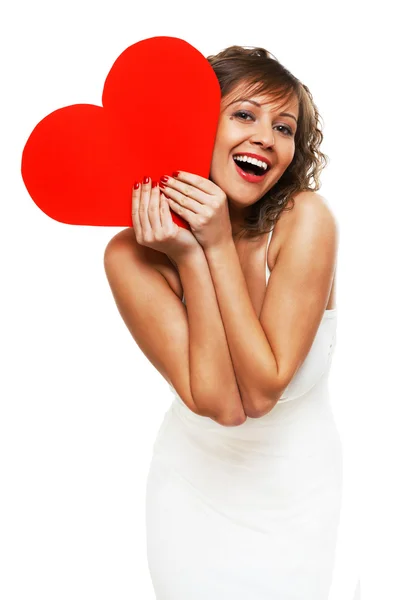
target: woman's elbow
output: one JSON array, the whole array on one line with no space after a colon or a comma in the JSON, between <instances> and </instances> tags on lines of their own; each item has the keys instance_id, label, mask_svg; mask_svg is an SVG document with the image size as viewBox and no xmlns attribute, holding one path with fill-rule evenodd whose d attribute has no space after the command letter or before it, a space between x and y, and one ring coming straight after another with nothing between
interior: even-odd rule
<instances>
[{"instance_id":1,"label":"woman's elbow","mask_svg":"<svg viewBox=\"0 0 400 600\"><path fill-rule=\"evenodd\" d=\"M270 412L275 406L280 398L272 398L263 396L263 397L256 399L252 399L252 401L244 404L244 409L247 416L251 418L260 418L264 416Z\"/></svg>"},{"instance_id":2,"label":"woman's elbow","mask_svg":"<svg viewBox=\"0 0 400 600\"><path fill-rule=\"evenodd\" d=\"M242 410L229 413L218 414L212 413L208 410L200 411L199 412L202 416L206 416L210 418L220 425L227 427L233 427L242 425L247 419L247 415L245 413L243 409Z\"/></svg>"}]
</instances>

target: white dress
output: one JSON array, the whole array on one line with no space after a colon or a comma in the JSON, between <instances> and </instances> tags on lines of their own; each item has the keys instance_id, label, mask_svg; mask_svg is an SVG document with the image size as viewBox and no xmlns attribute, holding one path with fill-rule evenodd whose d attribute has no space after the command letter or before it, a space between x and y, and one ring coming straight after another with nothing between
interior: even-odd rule
<instances>
[{"instance_id":1,"label":"white dress","mask_svg":"<svg viewBox=\"0 0 400 600\"><path fill-rule=\"evenodd\" d=\"M241 426L225 427L208 418L194 414L171 387L174 397L162 423L155 442L147 483L146 512L148 565L157 600L327 600L332 578L342 490L342 447L331 409L328 385L328 379L335 342L337 313L335 309L325 311L312 346L304 362L272 411L259 419L248 418Z\"/></svg>"}]
</instances>

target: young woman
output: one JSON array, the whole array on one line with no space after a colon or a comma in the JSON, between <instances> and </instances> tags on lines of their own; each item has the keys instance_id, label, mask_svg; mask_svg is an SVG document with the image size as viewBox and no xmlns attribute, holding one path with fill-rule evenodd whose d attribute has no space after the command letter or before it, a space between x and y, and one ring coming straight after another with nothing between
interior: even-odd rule
<instances>
[{"instance_id":1,"label":"young woman","mask_svg":"<svg viewBox=\"0 0 400 600\"><path fill-rule=\"evenodd\" d=\"M147 547L149 566L157 600L327 600L332 576L341 497L341 444L330 407L328 376L335 343L336 319L334 280L338 235L334 216L318 191L319 175L327 160L319 149L322 138L318 113L309 90L264 49L234 46L208 58L220 82L222 94L221 109L209 179L182 171L153 182L148 178L134 186L132 205L133 227L120 232L107 245L104 267L119 311L139 347L168 382L175 396L156 439L147 485ZM190 231L179 227L172 221L170 209L189 222Z\"/></svg>"}]
</instances>

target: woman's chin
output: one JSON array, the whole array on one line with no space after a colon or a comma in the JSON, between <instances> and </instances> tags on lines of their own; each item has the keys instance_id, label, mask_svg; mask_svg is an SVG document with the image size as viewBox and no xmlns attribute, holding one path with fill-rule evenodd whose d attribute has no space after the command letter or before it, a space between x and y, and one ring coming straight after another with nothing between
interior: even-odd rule
<instances>
[{"instance_id":1,"label":"woman's chin","mask_svg":"<svg viewBox=\"0 0 400 600\"><path fill-rule=\"evenodd\" d=\"M243 196L239 197L235 195L230 196L225 190L229 203L239 210L241 209L245 209L254 204L259 200L260 200L262 196L259 199L258 197L244 198Z\"/></svg>"}]
</instances>

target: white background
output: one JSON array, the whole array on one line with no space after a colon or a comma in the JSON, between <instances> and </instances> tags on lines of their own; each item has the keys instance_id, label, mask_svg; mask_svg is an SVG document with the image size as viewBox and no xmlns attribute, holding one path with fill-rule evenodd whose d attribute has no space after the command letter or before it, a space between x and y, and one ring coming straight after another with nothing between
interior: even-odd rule
<instances>
[{"instance_id":1,"label":"white background","mask_svg":"<svg viewBox=\"0 0 400 600\"><path fill-rule=\"evenodd\" d=\"M52 110L75 103L100 104L104 80L113 62L125 48L142 39L160 35L182 37L207 56L234 44L266 47L310 89L324 120L323 150L331 159L322 176L322 193L336 215L340 230L337 301L338 311L337 343L330 378L331 396L345 454L345 493L332 600L350 600L360 575L362 600L399 597L398 571L400 522L398 480L400 448L398 417L399 388L396 376L400 337L398 311L399 206L398 177L399 114L397 88L399 52L396 21L388 3L288 2L164 3L112 1L14 2L0 16L1 62L1 303L0 525L1 599L154 599L147 566L145 530L145 485L154 439L172 398L167 383L141 353L119 316L103 271L104 246L121 228L76 227L55 222L38 209L25 189L20 173L21 152L34 126ZM167 73L159 73L160 93Z\"/></svg>"}]
</instances>

